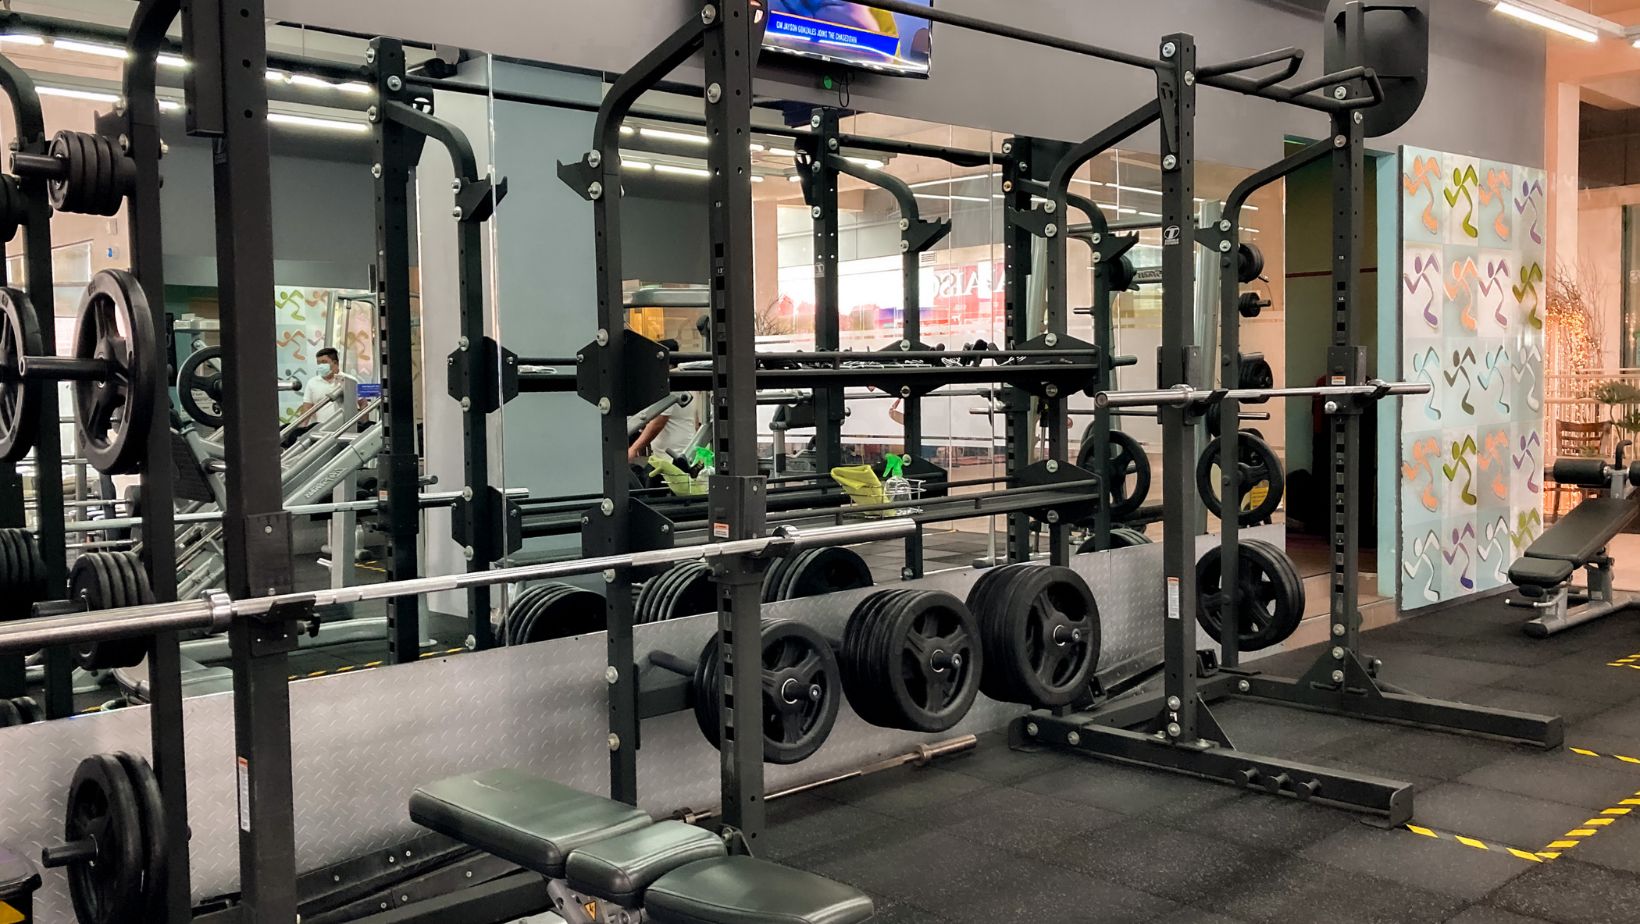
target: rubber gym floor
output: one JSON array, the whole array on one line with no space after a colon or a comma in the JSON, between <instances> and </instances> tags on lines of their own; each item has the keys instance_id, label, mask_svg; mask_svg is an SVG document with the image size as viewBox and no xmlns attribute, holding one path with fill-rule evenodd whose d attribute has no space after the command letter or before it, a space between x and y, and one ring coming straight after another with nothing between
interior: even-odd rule
<instances>
[{"instance_id":1,"label":"rubber gym floor","mask_svg":"<svg viewBox=\"0 0 1640 924\"><path fill-rule=\"evenodd\" d=\"M1228 786L1061 753L1012 751L1000 731L983 736L977 750L923 767L885 771L773 802L759 854L856 885L876 897L884 924L1027 921L1126 922L1456 922L1476 924L1640 922L1640 614L1620 614L1541 641L1523 636L1522 613L1494 597L1372 631L1364 635L1363 651L1384 661L1384 679L1425 695L1565 717L1567 748L1558 752L1248 703L1222 703L1216 710L1233 741L1244 750L1374 773L1416 783L1416 829L1386 830L1343 810L1239 791ZM1260 668L1293 676L1314 660L1316 648L1258 661Z\"/></svg>"}]
</instances>

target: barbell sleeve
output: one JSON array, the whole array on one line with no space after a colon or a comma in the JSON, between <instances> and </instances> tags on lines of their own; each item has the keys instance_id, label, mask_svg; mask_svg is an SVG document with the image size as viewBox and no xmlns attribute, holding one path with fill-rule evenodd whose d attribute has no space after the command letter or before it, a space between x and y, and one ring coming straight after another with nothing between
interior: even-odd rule
<instances>
[{"instance_id":1,"label":"barbell sleeve","mask_svg":"<svg viewBox=\"0 0 1640 924\"><path fill-rule=\"evenodd\" d=\"M570 577L617 569L669 565L686 561L709 561L734 556L767 554L784 555L803 549L906 537L917 531L917 523L899 520L806 529L779 527L770 536L681 547L374 584L235 600L220 592L208 592L205 599L151 604L55 616L42 616L0 624L0 653L28 652L37 648L151 635L162 632L196 629L224 630L236 619L260 617L283 607L326 607L467 589L528 580Z\"/></svg>"}]
</instances>

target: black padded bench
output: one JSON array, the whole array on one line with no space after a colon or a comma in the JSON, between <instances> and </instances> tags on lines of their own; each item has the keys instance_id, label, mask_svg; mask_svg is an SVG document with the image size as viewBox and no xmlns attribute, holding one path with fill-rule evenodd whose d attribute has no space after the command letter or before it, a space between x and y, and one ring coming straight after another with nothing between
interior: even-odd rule
<instances>
[{"instance_id":1,"label":"black padded bench","mask_svg":"<svg viewBox=\"0 0 1640 924\"><path fill-rule=\"evenodd\" d=\"M419 824L546 876L558 911L574 921L582 911L578 900L586 895L629 911L641 908L655 924L857 924L873 917L872 900L856 889L821 877L750 857L729 856L721 839L705 830L676 821L655 822L641 810L519 771L502 769L454 777L419 788L410 798L410 817Z\"/></svg>"},{"instance_id":2,"label":"black padded bench","mask_svg":"<svg viewBox=\"0 0 1640 924\"><path fill-rule=\"evenodd\" d=\"M1585 500L1535 540L1509 570L1508 578L1528 596L1541 596L1569 580L1576 569L1587 565L1601 555L1610 542L1640 517L1640 507L1634 499L1601 497Z\"/></svg>"}]
</instances>

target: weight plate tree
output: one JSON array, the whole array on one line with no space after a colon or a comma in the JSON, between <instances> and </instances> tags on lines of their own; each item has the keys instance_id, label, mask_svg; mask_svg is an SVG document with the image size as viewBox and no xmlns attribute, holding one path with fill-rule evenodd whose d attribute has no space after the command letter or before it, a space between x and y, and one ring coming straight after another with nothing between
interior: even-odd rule
<instances>
[{"instance_id":1,"label":"weight plate tree","mask_svg":"<svg viewBox=\"0 0 1640 924\"><path fill-rule=\"evenodd\" d=\"M1136 514L1147 498L1152 476L1151 465L1147 454L1137 440L1124 432L1114 430L1110 431L1109 456L1103 466L1093 457L1094 449L1090 428L1084 436L1077 462L1078 467L1099 475L1105 482L1105 495L1111 506L1110 513L1112 520L1123 520Z\"/></svg>"},{"instance_id":2,"label":"weight plate tree","mask_svg":"<svg viewBox=\"0 0 1640 924\"><path fill-rule=\"evenodd\" d=\"M1243 431L1237 437L1241 476L1238 522L1243 526L1250 526L1269 521L1281 504L1285 485L1281 462L1268 444L1250 432ZM1220 462L1222 439L1214 439L1204 450L1198 461L1196 476L1202 503L1216 517L1222 517Z\"/></svg>"},{"instance_id":3,"label":"weight plate tree","mask_svg":"<svg viewBox=\"0 0 1640 924\"><path fill-rule=\"evenodd\" d=\"M979 691L979 679L984 669L978 622L963 601L947 593L911 590L889 590L868 596L851 615L844 633L839 660L843 688L852 707L866 721L877 726L929 733L949 730L966 716Z\"/></svg>"},{"instance_id":4,"label":"weight plate tree","mask_svg":"<svg viewBox=\"0 0 1640 924\"><path fill-rule=\"evenodd\" d=\"M221 404L223 396L222 349L213 345L193 352L180 366L177 383L178 397L183 409L193 421L205 427L220 428L224 421Z\"/></svg>"},{"instance_id":5,"label":"weight plate tree","mask_svg":"<svg viewBox=\"0 0 1640 924\"><path fill-rule=\"evenodd\" d=\"M1084 580L1070 568L1018 564L990 570L971 588L967 606L978 616L985 666L980 690L992 699L1046 708L1069 705L1083 695L1098 661L1101 635L1097 602Z\"/></svg>"},{"instance_id":6,"label":"weight plate tree","mask_svg":"<svg viewBox=\"0 0 1640 924\"><path fill-rule=\"evenodd\" d=\"M1240 564L1236 598L1236 618L1240 651L1256 651L1273 647L1291 636L1302 620L1305 603L1303 583L1293 563L1283 551L1270 543L1258 540L1244 540L1239 547ZM1198 621L1206 633L1216 641L1222 642L1225 621L1222 570L1222 548L1215 546L1197 563Z\"/></svg>"},{"instance_id":7,"label":"weight plate tree","mask_svg":"<svg viewBox=\"0 0 1640 924\"><path fill-rule=\"evenodd\" d=\"M783 620L766 623L761 632L762 668L762 720L764 760L776 764L796 764L813 755L826 740L835 724L842 696L838 663L830 643L817 630L798 622ZM704 645L693 677L692 696L695 717L702 734L715 747L719 747L721 680L719 641L715 635Z\"/></svg>"}]
</instances>

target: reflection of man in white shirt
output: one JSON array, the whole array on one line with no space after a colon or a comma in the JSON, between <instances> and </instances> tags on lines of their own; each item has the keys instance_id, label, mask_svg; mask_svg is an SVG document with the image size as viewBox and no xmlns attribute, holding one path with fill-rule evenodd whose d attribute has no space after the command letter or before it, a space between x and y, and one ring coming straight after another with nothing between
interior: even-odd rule
<instances>
[{"instance_id":1,"label":"reflection of man in white shirt","mask_svg":"<svg viewBox=\"0 0 1640 924\"><path fill-rule=\"evenodd\" d=\"M704 394L683 392L674 394L679 402L666 412L655 417L646 424L629 446L629 462L637 462L655 453L683 457L697 434L701 423L700 410L704 403Z\"/></svg>"},{"instance_id":2,"label":"reflection of man in white shirt","mask_svg":"<svg viewBox=\"0 0 1640 924\"><path fill-rule=\"evenodd\" d=\"M298 416L305 414L316 405L322 405L309 423L319 425L334 419L341 411L338 401L332 400L335 395L340 392L347 381L358 382L351 375L339 372L339 355L337 350L326 347L317 353L320 374L309 379L305 385L303 394L304 402L298 409Z\"/></svg>"}]
</instances>

